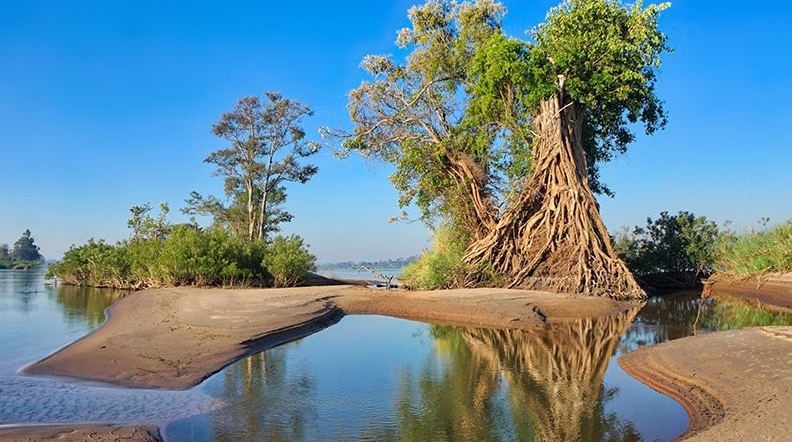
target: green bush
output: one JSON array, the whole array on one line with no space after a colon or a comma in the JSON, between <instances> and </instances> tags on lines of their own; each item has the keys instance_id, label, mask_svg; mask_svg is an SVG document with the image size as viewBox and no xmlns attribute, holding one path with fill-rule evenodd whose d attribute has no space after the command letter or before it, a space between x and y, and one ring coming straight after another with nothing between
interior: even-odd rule
<instances>
[{"instance_id":1,"label":"green bush","mask_svg":"<svg viewBox=\"0 0 792 442\"><path fill-rule=\"evenodd\" d=\"M670 215L666 212L662 212L656 221L648 217L646 227L637 227L631 232L624 228L613 237L614 247L619 255L626 263L631 271L639 275L647 275L661 273L684 273L707 274L711 272L715 264L715 254L716 244L721 233L714 222L708 220L703 216L698 217L689 212L682 211L675 215Z\"/></svg>"},{"instance_id":2,"label":"green bush","mask_svg":"<svg viewBox=\"0 0 792 442\"><path fill-rule=\"evenodd\" d=\"M120 242L114 245L91 239L86 245L70 247L60 262L50 266L49 274L68 284L129 289L184 285L209 286L250 285L263 282L267 274L261 263L264 257L265 245L261 242L246 242L222 229L201 230L193 226L182 225L173 227L165 238L153 237Z\"/></svg>"},{"instance_id":3,"label":"green bush","mask_svg":"<svg viewBox=\"0 0 792 442\"><path fill-rule=\"evenodd\" d=\"M792 220L780 224L767 231L738 235L731 233L724 235L718 245L716 260L718 264L718 273L731 277L740 278L760 276L767 273L792 271Z\"/></svg>"},{"instance_id":4,"label":"green bush","mask_svg":"<svg viewBox=\"0 0 792 442\"><path fill-rule=\"evenodd\" d=\"M407 266L399 278L407 288L422 290L431 290L463 286L466 276L470 273L468 267L463 260L468 241L466 235L449 225L439 227L435 230L432 249L424 252L418 259Z\"/></svg>"},{"instance_id":5,"label":"green bush","mask_svg":"<svg viewBox=\"0 0 792 442\"><path fill-rule=\"evenodd\" d=\"M316 270L315 262L316 258L308 252L307 247L304 243L303 239L295 235L284 237L279 235L273 239L272 243L268 245L262 263L272 277L274 286L278 287L293 286L297 285L306 279L309 273Z\"/></svg>"}]
</instances>

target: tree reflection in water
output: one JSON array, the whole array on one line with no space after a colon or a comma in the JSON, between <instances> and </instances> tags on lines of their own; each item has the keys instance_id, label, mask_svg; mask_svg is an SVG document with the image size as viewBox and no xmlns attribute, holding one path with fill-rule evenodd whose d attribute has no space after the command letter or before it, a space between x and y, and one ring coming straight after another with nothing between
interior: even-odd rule
<instances>
[{"instance_id":1,"label":"tree reflection in water","mask_svg":"<svg viewBox=\"0 0 792 442\"><path fill-rule=\"evenodd\" d=\"M445 354L444 367L427 367L418 379L404 378L397 404L400 434L398 440L483 440L564 441L641 440L631 423L621 421L614 415L604 415L604 402L616 392L603 390L603 378L620 336L629 326L638 309L603 319L585 319L554 325L544 332L511 330L474 329L432 325L432 333L437 341L437 349Z\"/></svg>"},{"instance_id":2,"label":"tree reflection in water","mask_svg":"<svg viewBox=\"0 0 792 442\"><path fill-rule=\"evenodd\" d=\"M205 385L205 391L229 404L221 410L168 425L167 436L177 439L237 441L321 440L486 441L641 441L640 432L626 416L614 413L606 404L620 392L604 384L605 373L623 335L637 315L637 309L606 318L578 320L554 325L543 331L498 330L402 323L393 342L365 335L373 323L344 322L328 330L318 343L292 344L255 355L228 367ZM415 349L416 357L409 362L394 354L391 365L372 364L371 357L384 347L395 348L401 345ZM372 384L368 374L379 369L382 380ZM337 367L338 360L344 360L345 367ZM332 353L334 362L328 362L327 355Z\"/></svg>"},{"instance_id":3,"label":"tree reflection in water","mask_svg":"<svg viewBox=\"0 0 792 442\"><path fill-rule=\"evenodd\" d=\"M693 293L651 301L641 310L599 319L585 319L557 324L544 331L493 330L417 324L390 318L354 317L305 340L257 354L226 368L200 388L228 405L209 414L171 423L166 430L170 440L265 441L298 440L427 441L637 441L660 434L672 438L674 429L684 425L684 411L669 412L630 390L617 391L612 385L628 385L603 380L614 355L645 343L658 342L691 334L698 302ZM736 326L761 319L783 321L783 317L736 304L710 302L703 311L701 324L713 329ZM653 414L636 418L623 413L625 404L638 403ZM646 428L646 419L673 429L669 431Z\"/></svg>"},{"instance_id":4,"label":"tree reflection in water","mask_svg":"<svg viewBox=\"0 0 792 442\"><path fill-rule=\"evenodd\" d=\"M131 292L117 290L87 287L64 285L60 285L51 289L57 303L61 308L64 316L69 323L76 324L86 324L89 328L94 328L102 324L105 319L105 310L117 300Z\"/></svg>"}]
</instances>

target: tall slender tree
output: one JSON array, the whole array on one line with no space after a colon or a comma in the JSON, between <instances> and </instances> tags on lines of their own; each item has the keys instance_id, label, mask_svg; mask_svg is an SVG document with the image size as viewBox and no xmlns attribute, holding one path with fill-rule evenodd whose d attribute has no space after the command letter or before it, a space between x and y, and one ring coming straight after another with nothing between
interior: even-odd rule
<instances>
[{"instance_id":1,"label":"tall slender tree","mask_svg":"<svg viewBox=\"0 0 792 442\"><path fill-rule=\"evenodd\" d=\"M191 193L185 213L213 216L216 223L222 224L250 240L265 239L269 232L277 230L279 224L290 220L292 216L278 207L286 198L286 184L290 182L306 183L319 169L314 165L299 165L299 159L313 155L318 151L318 145L307 140L301 125L303 119L312 115L310 108L277 93L266 92L263 100L255 96L244 97L237 102L233 111L224 114L212 129L213 134L228 142L227 147L212 152L204 161L216 165L215 175L223 177L226 197L230 201L227 205L214 196L205 197L195 191Z\"/></svg>"}]
</instances>

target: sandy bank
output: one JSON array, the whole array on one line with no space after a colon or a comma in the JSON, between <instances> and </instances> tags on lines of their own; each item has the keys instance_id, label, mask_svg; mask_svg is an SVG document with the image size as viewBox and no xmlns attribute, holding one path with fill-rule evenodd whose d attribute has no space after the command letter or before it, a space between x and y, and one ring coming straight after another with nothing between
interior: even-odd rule
<instances>
[{"instance_id":1,"label":"sandy bank","mask_svg":"<svg viewBox=\"0 0 792 442\"><path fill-rule=\"evenodd\" d=\"M148 290L135 293L115 303L108 311L109 318L101 328L41 361L25 368L22 373L74 378L139 388L186 389L196 385L225 366L247 355L309 335L337 322L345 314L377 314L435 323L495 328L513 328L528 329L545 327L545 323L575 318L607 315L626 310L636 304L603 299L517 290L492 289L454 290L428 292L378 291L352 286L324 286L283 289L235 290L183 288Z\"/></svg>"},{"instance_id":2,"label":"sandy bank","mask_svg":"<svg viewBox=\"0 0 792 442\"><path fill-rule=\"evenodd\" d=\"M792 313L792 272L784 274L777 274L740 281L729 281L713 278L712 293L717 298L726 299L735 298L757 303L775 310Z\"/></svg>"},{"instance_id":3,"label":"sandy bank","mask_svg":"<svg viewBox=\"0 0 792 442\"><path fill-rule=\"evenodd\" d=\"M690 418L690 426L680 439L688 441L730 441L787 440L792 431L792 415L789 411L789 404L792 400L792 327L765 327L713 333L690 337L642 348L619 359L619 364L631 375L679 401L686 409Z\"/></svg>"},{"instance_id":4,"label":"sandy bank","mask_svg":"<svg viewBox=\"0 0 792 442\"><path fill-rule=\"evenodd\" d=\"M0 428L0 442L43 442L47 441L76 442L92 441L109 442L121 441L128 442L161 442L160 433L156 426L144 425L126 425L122 426L116 425L72 425L70 426L47 426L13 427Z\"/></svg>"}]
</instances>

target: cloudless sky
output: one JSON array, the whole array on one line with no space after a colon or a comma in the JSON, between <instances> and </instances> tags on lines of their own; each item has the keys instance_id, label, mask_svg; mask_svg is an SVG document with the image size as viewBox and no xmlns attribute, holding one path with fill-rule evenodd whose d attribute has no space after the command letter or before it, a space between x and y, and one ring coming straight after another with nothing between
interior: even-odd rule
<instances>
[{"instance_id":1,"label":"cloudless sky","mask_svg":"<svg viewBox=\"0 0 792 442\"><path fill-rule=\"evenodd\" d=\"M213 168L201 160L224 144L210 134L211 125L241 97L275 90L312 107L316 115L303 124L310 137L319 141L318 126L349 127L345 95L366 77L358 66L364 54L397 52L394 42L397 29L407 26L406 10L416 1L233 1L215 2L0 0L0 242L12 244L28 227L47 258L59 258L68 247L94 237L113 242L126 237L129 208L135 204L169 202L173 221L186 220L178 211L191 190L220 196L223 180L212 176ZM616 193L615 199L600 198L602 215L609 230L640 224L663 211L687 210L741 228L767 215L773 223L792 218L792 76L792 51L787 34L792 23L792 5L788 2L678 1L661 16L661 28L668 36L675 53L665 55L657 89L670 114L667 128L651 137L640 137L626 155L603 167L602 178ZM311 158L321 170L308 184L290 187L286 208L296 216L282 231L303 235L320 262L392 258L417 254L428 245L429 231L419 223L388 223L389 218L399 213L387 166L366 164L359 156L337 161L328 150ZM506 0L505 29L513 36L525 38L525 31L539 23L556 0Z\"/></svg>"}]
</instances>

